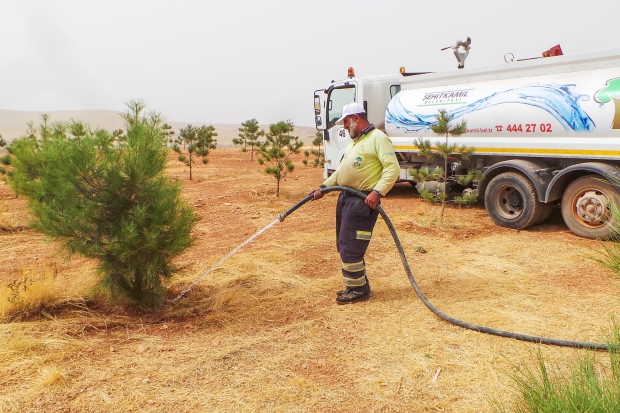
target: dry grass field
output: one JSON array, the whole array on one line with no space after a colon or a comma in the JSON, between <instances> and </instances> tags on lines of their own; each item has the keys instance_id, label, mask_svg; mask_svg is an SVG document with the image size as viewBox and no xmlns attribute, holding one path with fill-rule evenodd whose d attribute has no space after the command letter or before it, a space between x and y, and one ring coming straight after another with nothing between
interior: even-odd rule
<instances>
[{"instance_id":1,"label":"dry grass field","mask_svg":"<svg viewBox=\"0 0 620 413\"><path fill-rule=\"evenodd\" d=\"M379 219L367 256L367 268L373 291L371 300L353 305L336 306L334 291L340 288L339 258L334 248L335 193L307 204L230 257L195 286L187 296L152 313L143 312L90 293L96 279L93 262L77 257L68 261L57 253L57 245L29 229L25 199L14 197L7 184L0 181L0 412L490 412L489 397L508 402L515 396L506 373L512 364L530 364L536 351L561 365L579 357L583 350L536 345L462 329L440 319L427 310L411 288L386 225ZM620 285L613 275L588 258L600 248L597 242L576 237L563 224L558 210L543 224L523 232L494 226L482 206L448 209L442 223L438 222L439 208L420 201L408 184L398 184L382 204L397 230L416 279L429 300L447 314L472 323L526 334L581 341L606 341L611 318L619 309ZM170 300L242 242L275 219L321 182L321 170L300 164L282 183L280 198L275 198L275 180L237 149L218 149L211 154L209 164L196 167L192 182L184 166L171 155L169 177L183 184L183 194L201 217L195 231L197 243L176 260L183 268L168 288Z\"/></svg>"}]
</instances>

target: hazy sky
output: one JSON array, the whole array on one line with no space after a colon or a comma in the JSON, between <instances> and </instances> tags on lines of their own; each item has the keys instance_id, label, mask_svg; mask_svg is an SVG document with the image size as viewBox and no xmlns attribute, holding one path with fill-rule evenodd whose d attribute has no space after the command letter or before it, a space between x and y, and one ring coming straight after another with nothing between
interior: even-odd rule
<instances>
[{"instance_id":1,"label":"hazy sky","mask_svg":"<svg viewBox=\"0 0 620 413\"><path fill-rule=\"evenodd\" d=\"M460 0L261 0L173 0L0 0L0 37L2 44L0 55L0 109L41 111L95 109L125 111L124 101L140 98L170 120L187 122L238 123L253 117L265 124L288 119L301 126L313 126L313 91L328 85L331 80L345 78L347 68L352 65L359 76L397 73L401 65L409 71L442 71L455 69L457 64L453 52L439 50L469 36L472 46L465 68L504 64L504 55L511 51L517 59L540 56L541 52L559 43L566 55L620 47L616 29L620 8L619 0Z\"/></svg>"}]
</instances>

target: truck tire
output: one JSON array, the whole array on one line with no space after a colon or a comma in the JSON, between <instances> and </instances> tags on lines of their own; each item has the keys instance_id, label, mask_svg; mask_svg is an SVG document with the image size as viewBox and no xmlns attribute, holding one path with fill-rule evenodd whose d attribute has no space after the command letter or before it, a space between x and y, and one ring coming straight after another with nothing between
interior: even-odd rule
<instances>
[{"instance_id":1,"label":"truck tire","mask_svg":"<svg viewBox=\"0 0 620 413\"><path fill-rule=\"evenodd\" d=\"M488 213L496 225L516 229L524 229L536 224L547 218L550 214L553 206L539 201L534 186L527 178L520 174L512 172L505 172L494 177L489 183L485 193L485 205Z\"/></svg>"},{"instance_id":2,"label":"truck tire","mask_svg":"<svg viewBox=\"0 0 620 413\"><path fill-rule=\"evenodd\" d=\"M568 186L563 195L561 203L562 216L566 224L572 232L581 237L593 239L608 239L614 235L614 228L618 224L617 220L613 215L610 208L611 202L620 207L620 196L616 188L612 185L598 180L603 178L598 175L586 175L577 179Z\"/></svg>"},{"instance_id":3,"label":"truck tire","mask_svg":"<svg viewBox=\"0 0 620 413\"><path fill-rule=\"evenodd\" d=\"M536 223L535 225L539 224L546 220L550 216L553 211L554 207L554 204L557 205L557 203L542 203L543 210L539 219Z\"/></svg>"}]
</instances>

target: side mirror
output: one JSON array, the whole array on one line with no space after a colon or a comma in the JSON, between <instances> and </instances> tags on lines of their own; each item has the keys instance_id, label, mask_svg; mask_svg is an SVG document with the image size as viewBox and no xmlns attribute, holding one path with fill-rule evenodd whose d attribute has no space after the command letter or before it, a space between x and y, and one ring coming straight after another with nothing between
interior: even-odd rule
<instances>
[{"instance_id":1,"label":"side mirror","mask_svg":"<svg viewBox=\"0 0 620 413\"><path fill-rule=\"evenodd\" d=\"M324 117L326 120L326 110L325 106L326 102L327 94L324 89L320 89L315 91L314 96L314 101L315 123L316 129L320 131L326 131L326 126L323 121Z\"/></svg>"},{"instance_id":2,"label":"side mirror","mask_svg":"<svg viewBox=\"0 0 620 413\"><path fill-rule=\"evenodd\" d=\"M321 104L320 97L316 95L314 97L314 103L315 115L320 115L321 111Z\"/></svg>"}]
</instances>

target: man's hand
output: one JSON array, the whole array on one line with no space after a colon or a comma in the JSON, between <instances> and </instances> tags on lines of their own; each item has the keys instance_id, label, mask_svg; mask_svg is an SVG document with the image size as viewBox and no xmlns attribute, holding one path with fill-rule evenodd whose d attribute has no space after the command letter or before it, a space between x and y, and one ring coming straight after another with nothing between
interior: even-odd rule
<instances>
[{"instance_id":1,"label":"man's hand","mask_svg":"<svg viewBox=\"0 0 620 413\"><path fill-rule=\"evenodd\" d=\"M366 204L372 208L375 210L380 200L380 196L375 192L373 191L368 194L365 200L365 204Z\"/></svg>"},{"instance_id":2,"label":"man's hand","mask_svg":"<svg viewBox=\"0 0 620 413\"><path fill-rule=\"evenodd\" d=\"M317 200L323 197L325 195L321 192L320 191L324 188L319 187L315 188L311 191L307 195L314 194L314 196L313 200Z\"/></svg>"}]
</instances>

